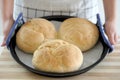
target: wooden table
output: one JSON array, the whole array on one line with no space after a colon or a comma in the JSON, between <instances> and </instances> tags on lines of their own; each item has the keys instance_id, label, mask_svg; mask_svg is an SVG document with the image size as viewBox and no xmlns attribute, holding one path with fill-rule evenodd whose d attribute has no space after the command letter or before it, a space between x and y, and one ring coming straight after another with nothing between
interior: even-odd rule
<instances>
[{"instance_id":1,"label":"wooden table","mask_svg":"<svg viewBox=\"0 0 120 80\"><path fill-rule=\"evenodd\" d=\"M84 74L71 77L61 78L52 78L38 75L31 72L25 69L20 65L16 62L15 61L10 54L10 52L5 48L0 56L0 80L18 80L16 79L23 80L60 80L58 79L63 80L120 80L120 42L116 45L115 46L115 50L104 59L101 63L91 70L86 73L84 73Z\"/></svg>"}]
</instances>

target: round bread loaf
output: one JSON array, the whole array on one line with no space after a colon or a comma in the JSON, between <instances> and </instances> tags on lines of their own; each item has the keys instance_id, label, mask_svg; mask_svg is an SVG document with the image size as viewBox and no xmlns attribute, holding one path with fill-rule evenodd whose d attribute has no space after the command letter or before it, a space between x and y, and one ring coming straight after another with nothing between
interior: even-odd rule
<instances>
[{"instance_id":1,"label":"round bread loaf","mask_svg":"<svg viewBox=\"0 0 120 80\"><path fill-rule=\"evenodd\" d=\"M59 37L64 40L78 46L81 50L82 51L86 51L90 49L97 43L99 36L99 32L97 26L89 21L85 19L79 18L70 18L66 20L61 24L59 32Z\"/></svg>"},{"instance_id":2,"label":"round bread loaf","mask_svg":"<svg viewBox=\"0 0 120 80\"><path fill-rule=\"evenodd\" d=\"M54 25L52 23L45 19L39 18L34 18L36 19L32 19L25 23L20 29L17 33L16 36L16 42L18 47L25 52L29 53L33 53L38 47L45 39L52 39L56 38L56 31Z\"/></svg>"},{"instance_id":3,"label":"round bread loaf","mask_svg":"<svg viewBox=\"0 0 120 80\"><path fill-rule=\"evenodd\" d=\"M32 61L33 65L35 68L35 69L43 71L52 72L59 72L57 73L69 72L77 70L81 67L83 60L83 56L81 50L76 46L72 44L69 44L69 43L62 40L56 39L58 40L49 40L41 44L39 47L34 53Z\"/></svg>"}]
</instances>

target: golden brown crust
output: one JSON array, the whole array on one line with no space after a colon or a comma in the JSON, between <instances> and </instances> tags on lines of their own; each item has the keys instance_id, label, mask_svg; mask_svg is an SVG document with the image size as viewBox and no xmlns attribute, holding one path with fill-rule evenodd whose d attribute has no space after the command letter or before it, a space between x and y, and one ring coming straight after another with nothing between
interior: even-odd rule
<instances>
[{"instance_id":1,"label":"golden brown crust","mask_svg":"<svg viewBox=\"0 0 120 80\"><path fill-rule=\"evenodd\" d=\"M99 36L99 32L96 26L97 25L95 25L89 21L85 19L79 18L71 18L66 20L61 24L59 32L59 37L64 40L71 43L76 45L83 51L89 50L90 49L97 43Z\"/></svg>"},{"instance_id":2,"label":"golden brown crust","mask_svg":"<svg viewBox=\"0 0 120 80\"><path fill-rule=\"evenodd\" d=\"M21 27L16 36L16 42L18 47L25 52L29 53L33 53L42 42L46 39L52 39L56 38L56 33L57 35L54 25L52 23L44 19L40 18L37 18L33 19L27 22Z\"/></svg>"},{"instance_id":3,"label":"golden brown crust","mask_svg":"<svg viewBox=\"0 0 120 80\"><path fill-rule=\"evenodd\" d=\"M79 48L72 44L70 44L62 40L50 40L48 41L41 44L43 45L40 45L40 46L35 52L33 56L33 58L32 62L34 67L39 70L51 72L56 72L60 73L65 72L69 72L77 70L81 67L83 60L83 56L81 50Z\"/></svg>"}]
</instances>

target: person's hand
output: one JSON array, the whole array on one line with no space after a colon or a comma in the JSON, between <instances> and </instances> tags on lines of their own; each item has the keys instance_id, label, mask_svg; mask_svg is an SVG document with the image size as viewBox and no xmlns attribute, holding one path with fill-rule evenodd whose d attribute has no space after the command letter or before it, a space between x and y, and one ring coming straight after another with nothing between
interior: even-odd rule
<instances>
[{"instance_id":1,"label":"person's hand","mask_svg":"<svg viewBox=\"0 0 120 80\"><path fill-rule=\"evenodd\" d=\"M2 47L6 46L6 40L8 36L10 30L14 22L14 20L12 19L8 20L7 20L3 22L3 35L4 35L2 44L1 45Z\"/></svg>"},{"instance_id":2,"label":"person's hand","mask_svg":"<svg viewBox=\"0 0 120 80\"><path fill-rule=\"evenodd\" d=\"M118 35L116 30L115 21L106 21L105 24L105 31L111 44L114 45L117 43L118 39Z\"/></svg>"}]
</instances>

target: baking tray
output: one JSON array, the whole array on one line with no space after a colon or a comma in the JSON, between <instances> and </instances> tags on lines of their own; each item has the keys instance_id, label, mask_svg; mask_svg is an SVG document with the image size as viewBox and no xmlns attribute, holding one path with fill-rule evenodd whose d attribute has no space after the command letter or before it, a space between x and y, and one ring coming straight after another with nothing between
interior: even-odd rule
<instances>
[{"instance_id":1,"label":"baking tray","mask_svg":"<svg viewBox=\"0 0 120 80\"><path fill-rule=\"evenodd\" d=\"M18 63L28 70L34 73L45 76L54 77L65 77L77 75L84 73L88 71L93 68L104 59L107 54L113 51L113 47L110 43L104 31L104 27L102 26L99 14L96 15L97 21L97 23L96 24L100 34L99 39L99 40L95 46L91 49L83 53L83 59L84 57L83 63L80 69L76 71L71 72L61 73L48 72L35 70L32 64L32 59L33 55L25 53L18 48L16 44L16 34L17 32L24 23L25 23L23 19L23 15L24 14L20 13L17 19L13 25L11 29L6 42L8 44L6 44L8 49L9 49L12 56L15 60ZM75 16L65 16L58 15L54 16L45 16L41 18L44 18L50 21L56 25L56 29L58 30L59 26L61 23L62 22L66 19L74 17Z\"/></svg>"}]
</instances>

